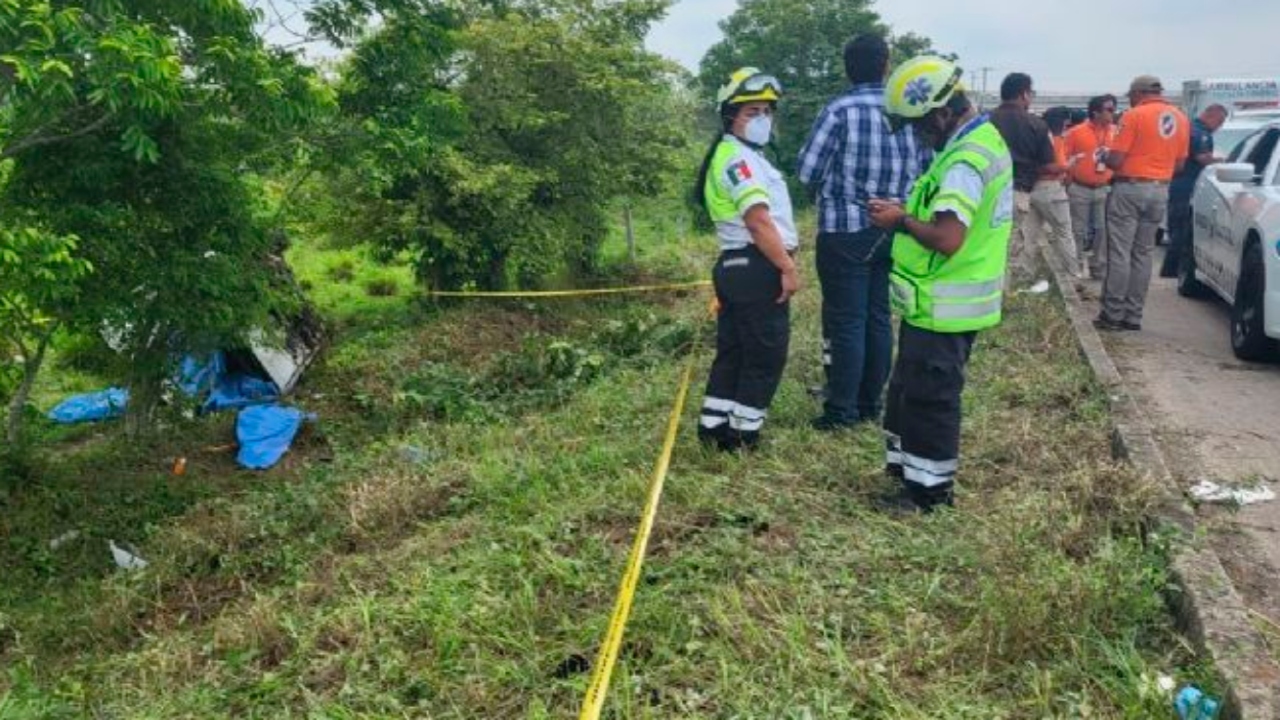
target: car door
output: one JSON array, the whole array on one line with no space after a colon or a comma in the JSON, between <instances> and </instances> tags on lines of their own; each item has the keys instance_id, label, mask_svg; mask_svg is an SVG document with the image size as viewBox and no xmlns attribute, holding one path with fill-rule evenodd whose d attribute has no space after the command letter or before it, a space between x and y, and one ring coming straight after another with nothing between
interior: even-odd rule
<instances>
[{"instance_id":1,"label":"car door","mask_svg":"<svg viewBox=\"0 0 1280 720\"><path fill-rule=\"evenodd\" d=\"M1202 175L1193 203L1193 243L1196 265L1205 281L1222 295L1228 298L1234 291L1234 283L1227 283L1227 266L1234 262L1230 255L1230 224L1223 221L1228 217L1231 202L1242 187L1238 184L1221 182L1211 168ZM1228 158L1228 162L1243 162L1263 138L1264 132L1259 132L1247 138L1234 149Z\"/></svg>"},{"instance_id":2,"label":"car door","mask_svg":"<svg viewBox=\"0 0 1280 720\"><path fill-rule=\"evenodd\" d=\"M1260 133L1259 141L1250 148L1242 161L1254 164L1256 176L1255 182L1234 185L1226 191L1223 205L1219 212L1226 264L1223 270L1223 288L1234 296L1239 277L1245 242L1251 228L1255 227L1266 202L1266 188L1269 184L1278 143L1280 143L1280 128L1270 128Z\"/></svg>"}]
</instances>

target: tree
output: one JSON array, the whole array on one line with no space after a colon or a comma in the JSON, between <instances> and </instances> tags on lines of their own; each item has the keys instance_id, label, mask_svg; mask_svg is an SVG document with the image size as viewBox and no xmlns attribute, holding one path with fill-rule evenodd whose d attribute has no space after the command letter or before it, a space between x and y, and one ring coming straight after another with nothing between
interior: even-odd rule
<instances>
[{"instance_id":1,"label":"tree","mask_svg":"<svg viewBox=\"0 0 1280 720\"><path fill-rule=\"evenodd\" d=\"M21 358L19 378L9 400L6 434L7 445L14 447L20 443L23 412L51 342L60 325L60 319L52 313L65 310L74 297L79 279L90 272L91 264L74 256L78 240L73 236L60 236L29 226L12 229L0 227L0 352L6 360L14 356Z\"/></svg>"},{"instance_id":2,"label":"tree","mask_svg":"<svg viewBox=\"0 0 1280 720\"><path fill-rule=\"evenodd\" d=\"M779 108L777 150L782 168L793 167L800 149L814 120L826 104L848 86L843 60L843 46L857 34L875 32L889 37L896 62L931 50L931 41L911 33L895 36L872 8L873 0L741 0L738 10L719 25L725 37L707 51L700 64L700 80L706 97L712 98L734 70L744 66L755 66L778 77L784 87L785 97Z\"/></svg>"},{"instance_id":3,"label":"tree","mask_svg":"<svg viewBox=\"0 0 1280 720\"><path fill-rule=\"evenodd\" d=\"M364 171L347 167L336 175L341 183L364 179L350 196L363 199L349 214L387 251L409 250L417 256L421 276L434 287L532 285L564 267L580 273L592 269L606 229L606 212L611 198L653 188L677 166L686 135L662 117L674 86L672 66L642 48L647 28L665 12L670 0L529 0L508 2L477 0L447 5L421 2L410 13L401 2L380 7L381 27L356 44L353 60L344 67L338 95L349 126L360 127ZM432 55L398 39L425 20L439 41L429 47L451 51ZM317 8L329 27L359 37L340 10L350 4L336 0Z\"/></svg>"},{"instance_id":4,"label":"tree","mask_svg":"<svg viewBox=\"0 0 1280 720\"><path fill-rule=\"evenodd\" d=\"M130 428L142 428L177 352L219 348L236 341L275 306L268 257L274 246L256 212L261 200L251 195L245 177L288 160L299 146L301 134L326 112L330 97L316 76L287 53L267 49L254 32L255 15L237 0L87 0L81 4L0 0L0 151L0 158L10 158L13 170L0 185L0 214L34 218L48 234L79 237L79 254L97 269L92 283L81 283L69 321L89 335L112 327L123 345L124 371L131 391Z\"/></svg>"}]
</instances>

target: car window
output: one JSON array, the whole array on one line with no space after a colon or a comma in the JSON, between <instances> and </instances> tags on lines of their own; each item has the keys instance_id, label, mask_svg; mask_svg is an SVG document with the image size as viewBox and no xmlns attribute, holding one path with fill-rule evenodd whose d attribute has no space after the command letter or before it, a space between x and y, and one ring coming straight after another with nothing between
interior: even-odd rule
<instances>
[{"instance_id":1,"label":"car window","mask_svg":"<svg viewBox=\"0 0 1280 720\"><path fill-rule=\"evenodd\" d=\"M1215 154L1238 157L1242 141L1254 134L1257 130L1246 128L1234 128L1224 127L1213 135Z\"/></svg>"},{"instance_id":2,"label":"car window","mask_svg":"<svg viewBox=\"0 0 1280 720\"><path fill-rule=\"evenodd\" d=\"M1260 140L1250 150L1244 161L1250 163L1254 166L1256 175L1260 178L1264 177L1267 170L1280 137L1280 130L1270 129L1265 132Z\"/></svg>"},{"instance_id":3,"label":"car window","mask_svg":"<svg viewBox=\"0 0 1280 720\"><path fill-rule=\"evenodd\" d=\"M1246 156L1246 153L1250 151L1257 143L1262 133L1258 133L1247 138L1243 141L1236 145L1226 160L1233 163L1238 162L1242 162L1241 158Z\"/></svg>"}]
</instances>

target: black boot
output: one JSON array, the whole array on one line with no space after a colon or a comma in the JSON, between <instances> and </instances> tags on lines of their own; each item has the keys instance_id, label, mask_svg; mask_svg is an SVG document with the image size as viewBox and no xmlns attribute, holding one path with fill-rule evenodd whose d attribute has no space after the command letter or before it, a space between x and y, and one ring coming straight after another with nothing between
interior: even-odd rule
<instances>
[{"instance_id":1,"label":"black boot","mask_svg":"<svg viewBox=\"0 0 1280 720\"><path fill-rule=\"evenodd\" d=\"M760 431L742 431L728 428L718 443L719 450L726 452L751 452L757 449L760 443Z\"/></svg>"},{"instance_id":2,"label":"black boot","mask_svg":"<svg viewBox=\"0 0 1280 720\"><path fill-rule=\"evenodd\" d=\"M730 429L727 424L712 428L699 424L697 430L697 436L700 443L706 446L710 446L714 445L718 447L722 446L727 440Z\"/></svg>"},{"instance_id":3,"label":"black boot","mask_svg":"<svg viewBox=\"0 0 1280 720\"><path fill-rule=\"evenodd\" d=\"M953 486L949 484L941 487L927 488L915 483L906 483L906 488L916 505L920 507L921 511L926 514L932 513L936 509L940 507L954 507Z\"/></svg>"}]
</instances>

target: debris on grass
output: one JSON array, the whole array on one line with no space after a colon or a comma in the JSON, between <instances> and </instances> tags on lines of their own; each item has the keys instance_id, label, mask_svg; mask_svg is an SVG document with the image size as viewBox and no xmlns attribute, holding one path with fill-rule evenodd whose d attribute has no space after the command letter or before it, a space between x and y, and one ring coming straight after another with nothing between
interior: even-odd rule
<instances>
[{"instance_id":1,"label":"debris on grass","mask_svg":"<svg viewBox=\"0 0 1280 720\"><path fill-rule=\"evenodd\" d=\"M146 568L148 564L146 560L135 554L117 545L114 540L109 540L109 545L114 561L119 568L127 570L140 570Z\"/></svg>"},{"instance_id":2,"label":"debris on grass","mask_svg":"<svg viewBox=\"0 0 1280 720\"><path fill-rule=\"evenodd\" d=\"M1248 487L1233 487L1208 480L1203 480L1188 491L1195 500L1205 503L1223 503L1243 506L1274 501L1277 496L1274 490L1261 484Z\"/></svg>"}]
</instances>

